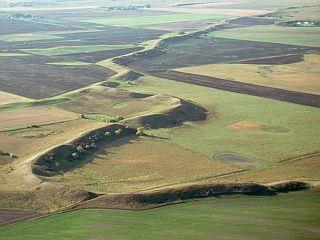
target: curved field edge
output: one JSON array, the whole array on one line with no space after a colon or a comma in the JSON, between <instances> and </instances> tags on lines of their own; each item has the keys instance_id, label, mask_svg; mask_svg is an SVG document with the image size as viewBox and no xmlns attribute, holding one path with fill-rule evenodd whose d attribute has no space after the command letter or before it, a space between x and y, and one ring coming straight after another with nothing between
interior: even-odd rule
<instances>
[{"instance_id":1,"label":"curved field edge","mask_svg":"<svg viewBox=\"0 0 320 240\"><path fill-rule=\"evenodd\" d=\"M307 239L317 239L318 235L319 215L319 190L313 190L291 193L279 194L275 196L247 196L243 195L214 197L145 211L123 211L108 209L86 209L50 215L1 228L0 235L1 239L44 239L59 239L63 237L70 239L93 238L103 238L107 237L118 239L147 239L151 238L166 239L173 237L177 239L219 239L223 236L233 239L267 239L271 238L284 239L292 238Z\"/></svg>"}]
</instances>

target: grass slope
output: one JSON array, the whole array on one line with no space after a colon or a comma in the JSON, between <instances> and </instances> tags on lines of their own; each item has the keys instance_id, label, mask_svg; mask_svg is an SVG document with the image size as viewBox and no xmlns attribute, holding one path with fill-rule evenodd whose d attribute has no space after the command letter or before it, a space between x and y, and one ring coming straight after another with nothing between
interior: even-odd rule
<instances>
[{"instance_id":1,"label":"grass slope","mask_svg":"<svg viewBox=\"0 0 320 240\"><path fill-rule=\"evenodd\" d=\"M277 43L299 45L303 46L320 47L320 36L319 38L320 27L292 27L270 26L255 26L251 27L232 29L221 30L212 34L216 37L221 37L242 40L246 40Z\"/></svg>"},{"instance_id":2,"label":"grass slope","mask_svg":"<svg viewBox=\"0 0 320 240\"><path fill-rule=\"evenodd\" d=\"M318 191L310 193L306 192L283 194L273 197L262 197L242 196L214 198L154 209L146 211L92 210L80 210L29 221L1 228L0 238L4 240L33 239L116 239L182 239L186 240L199 239L295 239L318 239L320 222L319 213L320 206L319 201L320 193Z\"/></svg>"},{"instance_id":3,"label":"grass slope","mask_svg":"<svg viewBox=\"0 0 320 240\"><path fill-rule=\"evenodd\" d=\"M320 109L297 105L274 100L267 99L197 86L153 77L146 76L140 79L139 84L127 87L131 91L140 92L155 93L160 92L186 99L194 101L202 105L207 107L212 114L210 119L203 123L193 123L172 129L162 129L150 131L149 133L159 137L164 137L163 141L186 148L198 153L212 157L215 157L222 153L234 153L257 161L261 163L273 162L303 155L319 150L319 137L320 129L319 125L320 115ZM230 128L230 125L243 121L255 121L261 123L261 127L249 130L237 130Z\"/></svg>"}]
</instances>

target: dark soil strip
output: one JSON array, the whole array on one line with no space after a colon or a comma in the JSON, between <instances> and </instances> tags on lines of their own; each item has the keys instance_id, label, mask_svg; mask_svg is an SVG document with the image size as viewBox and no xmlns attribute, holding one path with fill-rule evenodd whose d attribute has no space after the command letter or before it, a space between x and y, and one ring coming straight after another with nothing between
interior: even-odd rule
<instances>
[{"instance_id":1,"label":"dark soil strip","mask_svg":"<svg viewBox=\"0 0 320 240\"><path fill-rule=\"evenodd\" d=\"M20 211L12 210L0 209L0 226L2 226L22 221L40 216L40 214L34 212Z\"/></svg>"},{"instance_id":2,"label":"dark soil strip","mask_svg":"<svg viewBox=\"0 0 320 240\"><path fill-rule=\"evenodd\" d=\"M304 54L288 54L290 55L285 55L269 57L261 58L256 58L240 61L236 61L233 63L250 64L257 64L257 65L261 64L274 65L278 65L294 63L300 62L304 60Z\"/></svg>"},{"instance_id":3,"label":"dark soil strip","mask_svg":"<svg viewBox=\"0 0 320 240\"><path fill-rule=\"evenodd\" d=\"M267 98L303 105L315 107L320 107L320 96L318 95L299 92L291 91L287 90L256 85L244 83L222 79L211 77L196 75L194 74L184 73L170 70L168 71L154 71L150 72L151 75L164 78L187 83L208 87L227 91L239 93Z\"/></svg>"}]
</instances>

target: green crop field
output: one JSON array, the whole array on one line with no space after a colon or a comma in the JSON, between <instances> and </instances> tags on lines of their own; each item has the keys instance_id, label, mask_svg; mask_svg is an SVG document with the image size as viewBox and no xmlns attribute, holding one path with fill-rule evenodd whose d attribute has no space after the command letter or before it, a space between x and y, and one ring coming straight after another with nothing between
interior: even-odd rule
<instances>
[{"instance_id":1,"label":"green crop field","mask_svg":"<svg viewBox=\"0 0 320 240\"><path fill-rule=\"evenodd\" d=\"M63 46L56 48L33 49L27 49L23 50L23 51L34 54L46 56L51 56L62 55L80 53L87 53L99 51L116 50L123 49L127 49L135 47L134 45L128 44L126 45L90 45L70 46Z\"/></svg>"},{"instance_id":2,"label":"green crop field","mask_svg":"<svg viewBox=\"0 0 320 240\"><path fill-rule=\"evenodd\" d=\"M98 209L92 210L80 210L33 220L1 228L0 233L0 238L4 240L12 240L43 239L44 235L46 240L57 239L134 239L138 240L147 239L181 239L185 240L200 239L306 239L318 239L318 234L320 221L319 217L320 211L319 192L299 192L301 193L282 194L273 197L241 196L213 198L144 211L131 211Z\"/></svg>"},{"instance_id":3,"label":"green crop field","mask_svg":"<svg viewBox=\"0 0 320 240\"><path fill-rule=\"evenodd\" d=\"M209 120L201 123L191 123L177 128L153 130L148 133L164 138L166 142L186 148L213 158L225 153L232 153L246 157L261 163L274 162L310 153L319 150L320 116L320 110L316 108L287 103L279 101L229 92L188 84L148 76L141 79L139 85L126 87L132 91L141 92L156 93L161 92L185 99L189 99L207 107L211 113ZM230 128L230 125L244 121L259 122L262 126L249 130L239 130ZM303 138L303 144L300 143Z\"/></svg>"},{"instance_id":4,"label":"green crop field","mask_svg":"<svg viewBox=\"0 0 320 240\"><path fill-rule=\"evenodd\" d=\"M227 15L199 14L193 14L189 13L187 14L175 14L148 16L135 17L117 18L98 18L83 20L84 22L88 22L97 24L106 25L110 25L131 26L135 26L152 25L170 23L177 22L190 21L194 21L209 20L215 22L223 19L227 19L228 17Z\"/></svg>"},{"instance_id":5,"label":"green crop field","mask_svg":"<svg viewBox=\"0 0 320 240\"><path fill-rule=\"evenodd\" d=\"M218 37L228 38L242 40L246 40L266 42L289 44L305 46L318 47L320 46L320 27L292 27L270 26L256 26L252 27L222 30L212 33L213 36Z\"/></svg>"}]
</instances>

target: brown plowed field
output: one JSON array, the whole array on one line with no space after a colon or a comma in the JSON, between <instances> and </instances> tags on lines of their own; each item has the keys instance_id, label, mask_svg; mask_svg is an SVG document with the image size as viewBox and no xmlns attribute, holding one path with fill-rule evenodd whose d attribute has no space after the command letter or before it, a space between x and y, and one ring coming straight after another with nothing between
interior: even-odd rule
<instances>
[{"instance_id":1,"label":"brown plowed field","mask_svg":"<svg viewBox=\"0 0 320 240\"><path fill-rule=\"evenodd\" d=\"M19 211L12 210L0 209L0 226L3 226L9 224L14 223L32 218L39 216L39 214L33 212Z\"/></svg>"},{"instance_id":2,"label":"brown plowed field","mask_svg":"<svg viewBox=\"0 0 320 240\"><path fill-rule=\"evenodd\" d=\"M275 88L267 87L244 83L222 79L185 73L178 72L170 70L168 71L154 71L150 73L150 74L155 76L182 82L203 86L233 92L256 96L298 104L315 107L320 107L320 97L319 95L303 93Z\"/></svg>"},{"instance_id":3,"label":"brown plowed field","mask_svg":"<svg viewBox=\"0 0 320 240\"><path fill-rule=\"evenodd\" d=\"M57 108L39 107L32 107L28 108L10 111L5 111L1 112L0 117L0 129L11 127L20 126L29 126L33 125L49 123L62 121L75 119L78 117L76 114L65 111Z\"/></svg>"}]
</instances>

